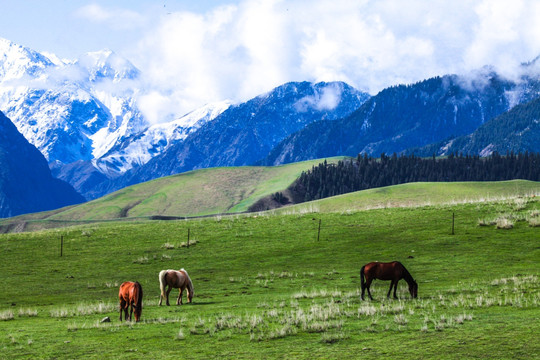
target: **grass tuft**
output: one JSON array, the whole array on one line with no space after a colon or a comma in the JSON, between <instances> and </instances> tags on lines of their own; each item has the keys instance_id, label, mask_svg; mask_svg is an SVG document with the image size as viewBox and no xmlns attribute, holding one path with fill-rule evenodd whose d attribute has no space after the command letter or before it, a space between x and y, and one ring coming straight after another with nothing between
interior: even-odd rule
<instances>
[{"instance_id":1,"label":"grass tuft","mask_svg":"<svg viewBox=\"0 0 540 360\"><path fill-rule=\"evenodd\" d=\"M330 344L345 340L351 337L347 334L342 332L337 332L339 333L326 333L322 334L321 338L321 342L325 343Z\"/></svg>"},{"instance_id":2,"label":"grass tuft","mask_svg":"<svg viewBox=\"0 0 540 360\"><path fill-rule=\"evenodd\" d=\"M6 310L0 312L0 321L6 321L13 320L14 318L14 314L12 310Z\"/></svg>"},{"instance_id":3,"label":"grass tuft","mask_svg":"<svg viewBox=\"0 0 540 360\"><path fill-rule=\"evenodd\" d=\"M514 223L510 218L506 217L501 217L496 220L496 228L499 229L511 229L514 227Z\"/></svg>"}]
</instances>

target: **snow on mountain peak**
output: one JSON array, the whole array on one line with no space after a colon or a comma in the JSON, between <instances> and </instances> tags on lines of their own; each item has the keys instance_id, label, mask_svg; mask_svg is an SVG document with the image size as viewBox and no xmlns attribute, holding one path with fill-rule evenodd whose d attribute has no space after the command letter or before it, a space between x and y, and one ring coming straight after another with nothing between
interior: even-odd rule
<instances>
[{"instance_id":1,"label":"snow on mountain peak","mask_svg":"<svg viewBox=\"0 0 540 360\"><path fill-rule=\"evenodd\" d=\"M83 55L78 59L77 64L88 72L90 81L97 81L107 79L116 82L126 79L134 79L138 77L140 72L133 64L126 59L118 55L114 51L107 49L94 52L89 52Z\"/></svg>"},{"instance_id":2,"label":"snow on mountain peak","mask_svg":"<svg viewBox=\"0 0 540 360\"><path fill-rule=\"evenodd\" d=\"M19 79L26 75L34 77L36 76L46 68L54 65L49 58L39 53L32 50L16 44L6 39L0 38L0 81L4 81L14 79Z\"/></svg>"},{"instance_id":3,"label":"snow on mountain peak","mask_svg":"<svg viewBox=\"0 0 540 360\"><path fill-rule=\"evenodd\" d=\"M0 38L0 110L10 117L23 135L44 154L50 162L57 161L68 163L78 160L91 160L96 155L102 155L125 138L146 128L148 124L137 108L134 99L137 89L123 83L125 79L129 79L138 74L138 70L128 61L108 50L86 54L81 57L83 61L61 60L53 54L42 54ZM94 80L108 79L114 86Z\"/></svg>"},{"instance_id":4,"label":"snow on mountain peak","mask_svg":"<svg viewBox=\"0 0 540 360\"><path fill-rule=\"evenodd\" d=\"M206 123L213 120L233 104L227 100L219 102L208 104L181 117L170 122L155 124L149 127L138 134L128 138L113 148L106 154L98 158L93 161L94 166L109 176L113 176L121 174L134 167L142 165L149 161L151 158L160 154L176 143L183 140L191 133L198 129Z\"/></svg>"}]
</instances>

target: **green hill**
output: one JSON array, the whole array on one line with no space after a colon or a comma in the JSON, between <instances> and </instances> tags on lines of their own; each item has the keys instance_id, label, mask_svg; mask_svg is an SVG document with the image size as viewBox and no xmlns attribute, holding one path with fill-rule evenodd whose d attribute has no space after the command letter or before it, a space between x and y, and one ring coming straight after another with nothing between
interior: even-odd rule
<instances>
[{"instance_id":1,"label":"green hill","mask_svg":"<svg viewBox=\"0 0 540 360\"><path fill-rule=\"evenodd\" d=\"M62 222L85 221L93 221L161 216L176 217L189 217L242 212L259 199L275 192L285 189L304 171L321 162L321 159L302 162L272 167L230 167L203 169L157 179L128 187L98 199L82 204L53 211L34 214L29 214L1 221L0 224L4 229L16 227L27 229L28 223L35 223L36 228L47 223L59 226ZM336 162L344 157L329 158L328 162Z\"/></svg>"},{"instance_id":2,"label":"green hill","mask_svg":"<svg viewBox=\"0 0 540 360\"><path fill-rule=\"evenodd\" d=\"M350 212L380 208L411 207L438 205L448 205L464 203L474 203L501 200L523 196L540 196L540 182L521 180L512 180L510 181L488 182L454 182L410 183L371 189L350 193L282 208L274 211L278 213L329 212Z\"/></svg>"},{"instance_id":3,"label":"green hill","mask_svg":"<svg viewBox=\"0 0 540 360\"><path fill-rule=\"evenodd\" d=\"M321 160L317 160L274 167L246 167L205 169L159 179L126 188L104 197L81 205L40 213L24 215L0 221L0 232L31 231L89 223L120 220L169 219L229 214L245 212L257 200L286 188L297 178L302 171ZM287 206L270 212L282 214L314 212L338 212L343 213L378 208L411 207L489 201L533 195L540 196L540 183L526 180L514 180L495 182L457 182L411 183L365 190L319 200Z\"/></svg>"}]
</instances>

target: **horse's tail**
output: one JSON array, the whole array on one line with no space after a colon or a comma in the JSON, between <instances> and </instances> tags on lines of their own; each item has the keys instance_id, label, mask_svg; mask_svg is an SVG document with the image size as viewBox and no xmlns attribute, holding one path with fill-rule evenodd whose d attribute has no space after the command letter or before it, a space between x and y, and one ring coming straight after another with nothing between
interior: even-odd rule
<instances>
[{"instance_id":1,"label":"horse's tail","mask_svg":"<svg viewBox=\"0 0 540 360\"><path fill-rule=\"evenodd\" d=\"M160 289L161 291L161 297L164 298L166 297L165 291L166 285L165 279L167 272L167 270L162 270L159 274Z\"/></svg>"},{"instance_id":2,"label":"horse's tail","mask_svg":"<svg viewBox=\"0 0 540 360\"><path fill-rule=\"evenodd\" d=\"M361 288L364 289L365 285L365 280L364 273L365 265L361 268L360 272L361 284Z\"/></svg>"}]
</instances>

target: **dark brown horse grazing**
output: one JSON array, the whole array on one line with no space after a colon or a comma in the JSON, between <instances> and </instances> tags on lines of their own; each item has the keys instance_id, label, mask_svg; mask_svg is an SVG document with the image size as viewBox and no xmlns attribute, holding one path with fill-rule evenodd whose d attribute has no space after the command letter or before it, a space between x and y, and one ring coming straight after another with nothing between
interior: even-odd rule
<instances>
[{"instance_id":1,"label":"dark brown horse grazing","mask_svg":"<svg viewBox=\"0 0 540 360\"><path fill-rule=\"evenodd\" d=\"M169 306L169 294L172 288L179 288L179 295L176 303L177 305L182 304L182 298L183 292L187 287L188 295L187 293L188 303L191 303L194 293L193 286L190 278L185 268L178 271L174 270L163 270L159 273L160 289L161 291L159 304L161 307L163 298L166 298L166 305ZM165 292L165 289L168 285L168 288Z\"/></svg>"},{"instance_id":2,"label":"dark brown horse grazing","mask_svg":"<svg viewBox=\"0 0 540 360\"><path fill-rule=\"evenodd\" d=\"M121 284L119 291L120 311L120 321L122 321L122 311L126 312L125 313L125 320L131 321L133 313L135 314L135 320L137 323L140 319L142 311L142 300L143 294L142 287L139 282L132 282L128 281ZM128 319L128 309L131 305L130 313Z\"/></svg>"},{"instance_id":3,"label":"dark brown horse grazing","mask_svg":"<svg viewBox=\"0 0 540 360\"><path fill-rule=\"evenodd\" d=\"M373 300L370 291L370 285L374 279L387 280L391 280L391 284L387 296L389 298L393 286L394 288L394 298L397 299L396 293L398 281L403 278L409 285L409 292L413 298L417 298L417 292L418 286L408 271L400 262L395 261L387 263L377 262L372 262L365 265L361 268L360 272L362 293L361 297L364 301L364 293L366 289L371 300Z\"/></svg>"}]
</instances>

